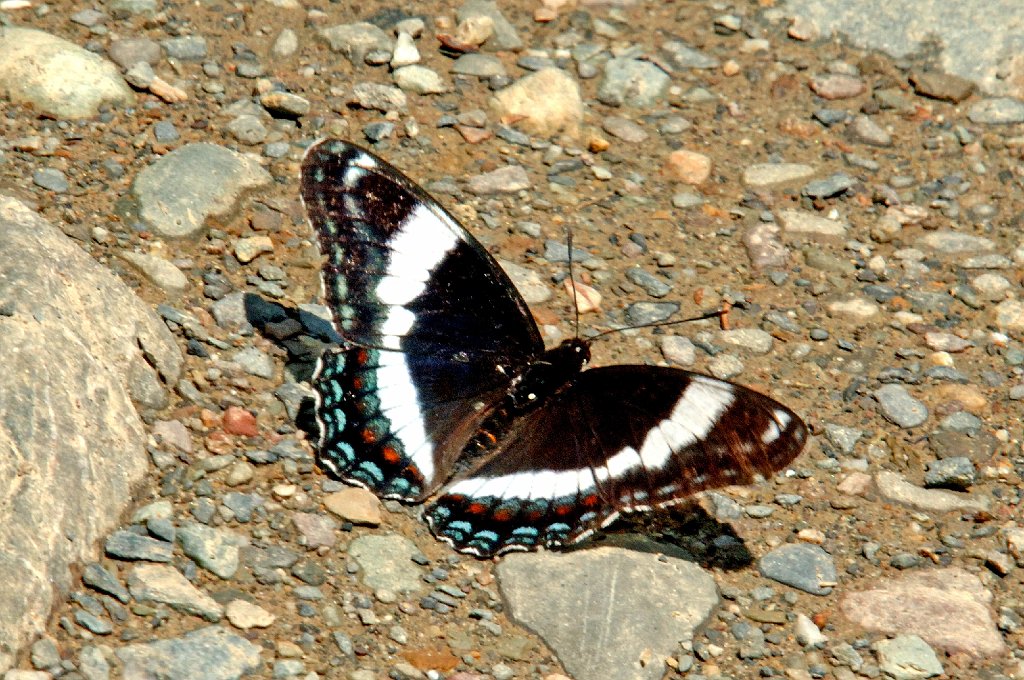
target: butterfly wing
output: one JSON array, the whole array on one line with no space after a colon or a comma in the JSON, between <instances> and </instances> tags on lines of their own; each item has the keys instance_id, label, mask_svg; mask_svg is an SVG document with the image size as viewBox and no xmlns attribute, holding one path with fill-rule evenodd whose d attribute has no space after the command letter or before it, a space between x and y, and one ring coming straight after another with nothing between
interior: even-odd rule
<instances>
[{"instance_id":1,"label":"butterfly wing","mask_svg":"<svg viewBox=\"0 0 1024 680\"><path fill-rule=\"evenodd\" d=\"M619 514L672 505L698 492L734 484L746 484L781 469L797 456L806 441L807 429L798 416L785 406L748 388L681 370L642 366L613 366L585 371L567 388L550 398L546 404L516 421L497 453L469 475L454 481L424 513L432 532L459 550L483 556L577 542L614 520Z\"/></svg>"},{"instance_id":2,"label":"butterfly wing","mask_svg":"<svg viewBox=\"0 0 1024 680\"><path fill-rule=\"evenodd\" d=\"M497 262L443 208L396 169L366 150L339 140L322 140L309 148L302 163L301 189L304 205L325 257L322 272L325 300L332 311L336 330L349 346L323 355L313 380L321 433L319 452L321 463L338 477L368 487L382 496L410 500L421 498L442 482L489 405L506 389L512 372L543 351L543 343L526 305Z\"/></svg>"}]
</instances>

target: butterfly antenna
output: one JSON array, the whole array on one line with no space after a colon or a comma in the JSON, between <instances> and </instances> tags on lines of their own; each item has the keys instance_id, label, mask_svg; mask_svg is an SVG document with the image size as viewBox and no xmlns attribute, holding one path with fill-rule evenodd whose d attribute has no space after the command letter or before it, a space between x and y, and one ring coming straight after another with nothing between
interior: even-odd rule
<instances>
[{"instance_id":1,"label":"butterfly antenna","mask_svg":"<svg viewBox=\"0 0 1024 680\"><path fill-rule=\"evenodd\" d=\"M671 326L684 323L705 320L713 318L725 319L730 309L724 308L705 312L698 316L678 320L654 322L632 326L611 329L598 333L588 339L592 341L604 336L629 330L633 330L647 328L653 328Z\"/></svg>"},{"instance_id":2,"label":"butterfly antenna","mask_svg":"<svg viewBox=\"0 0 1024 680\"><path fill-rule=\"evenodd\" d=\"M571 286L573 297L573 304L575 317L574 322L574 336L579 339L580 320L580 316L578 300L578 292L575 284L573 260L573 233L571 228L567 227L568 263L570 288Z\"/></svg>"}]
</instances>

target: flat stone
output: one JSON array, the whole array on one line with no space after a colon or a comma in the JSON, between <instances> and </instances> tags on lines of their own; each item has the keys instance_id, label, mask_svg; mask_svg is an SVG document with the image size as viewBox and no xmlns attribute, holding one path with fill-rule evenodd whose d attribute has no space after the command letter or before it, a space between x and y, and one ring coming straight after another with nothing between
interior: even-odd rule
<instances>
[{"instance_id":1,"label":"flat stone","mask_svg":"<svg viewBox=\"0 0 1024 680\"><path fill-rule=\"evenodd\" d=\"M831 593L837 581L837 575L833 558L819 546L802 543L795 543L780 546L763 556L759 562L759 570L763 576L814 595L827 595Z\"/></svg>"},{"instance_id":2,"label":"flat stone","mask_svg":"<svg viewBox=\"0 0 1024 680\"><path fill-rule=\"evenodd\" d=\"M520 79L495 94L489 101L490 106L497 118L517 120L516 127L528 133L547 137L562 131L574 136L578 134L583 118L583 104L578 83L570 74L558 68L545 68Z\"/></svg>"},{"instance_id":3,"label":"flat stone","mask_svg":"<svg viewBox=\"0 0 1024 680\"><path fill-rule=\"evenodd\" d=\"M856 97L864 93L867 88L863 80L854 76L843 74L825 74L818 76L812 77L809 83L810 89L823 98L829 100L847 99Z\"/></svg>"},{"instance_id":4,"label":"flat stone","mask_svg":"<svg viewBox=\"0 0 1024 680\"><path fill-rule=\"evenodd\" d=\"M664 661L678 652L680 640L690 640L697 628L705 623L718 603L717 588L711 575L689 561L614 547L603 547L563 554L551 553L515 554L503 558L495 570L513 619L536 632L554 650L570 675L577 680L604 680L608 678L659 679L666 673Z\"/></svg>"},{"instance_id":5,"label":"flat stone","mask_svg":"<svg viewBox=\"0 0 1024 680\"><path fill-rule=\"evenodd\" d=\"M10 101L16 104L30 104L36 112L49 114L58 118L80 119L97 115L104 104L127 106L134 102L135 96L113 63L73 43L42 31L6 25L0 33L0 89Z\"/></svg>"},{"instance_id":6,"label":"flat stone","mask_svg":"<svg viewBox=\"0 0 1024 680\"><path fill-rule=\"evenodd\" d=\"M320 37L327 42L331 50L343 54L353 65L358 66L364 63L367 56L375 52L392 54L393 42L389 35L377 26L364 22L357 23L340 25L325 28L320 31Z\"/></svg>"},{"instance_id":7,"label":"flat stone","mask_svg":"<svg viewBox=\"0 0 1024 680\"><path fill-rule=\"evenodd\" d=\"M261 607L245 600L237 599L228 603L225 607L225 615L232 626L244 630L255 628L266 628L273 624L276 619L274 615Z\"/></svg>"},{"instance_id":8,"label":"flat stone","mask_svg":"<svg viewBox=\"0 0 1024 680\"><path fill-rule=\"evenodd\" d=\"M882 386L874 391L873 396L878 403L881 414L888 420L902 428L908 429L919 426L927 420L929 414L926 404L911 396L908 390L901 385L888 384Z\"/></svg>"},{"instance_id":9,"label":"flat stone","mask_svg":"<svg viewBox=\"0 0 1024 680\"><path fill-rule=\"evenodd\" d=\"M173 557L173 544L125 530L120 530L113 533L108 536L105 543L105 552L110 556L125 560L143 560L155 562L170 562Z\"/></svg>"},{"instance_id":10,"label":"flat stone","mask_svg":"<svg viewBox=\"0 0 1024 680\"><path fill-rule=\"evenodd\" d=\"M308 549L313 550L323 547L333 547L337 541L337 532L340 527L339 523L331 517L317 513L297 512L292 514L292 522L298 530L300 535L300 543Z\"/></svg>"},{"instance_id":11,"label":"flat stone","mask_svg":"<svg viewBox=\"0 0 1024 680\"><path fill-rule=\"evenodd\" d=\"M452 85L434 71L421 65L409 65L395 69L392 74L393 81L401 90L421 95L440 94L452 90Z\"/></svg>"},{"instance_id":12,"label":"flat stone","mask_svg":"<svg viewBox=\"0 0 1024 680\"><path fill-rule=\"evenodd\" d=\"M855 319L866 320L878 315L881 311L881 307L870 300L863 298L854 298L845 300L839 300L828 303L827 307L829 312L835 315L849 317Z\"/></svg>"},{"instance_id":13,"label":"flat stone","mask_svg":"<svg viewBox=\"0 0 1024 680\"><path fill-rule=\"evenodd\" d=\"M353 540L349 546L348 553L361 569L361 579L366 586L374 590L381 589L412 594L420 591L426 586L422 580L422 569L413 562L413 558L421 553L410 540L394 534L361 536Z\"/></svg>"},{"instance_id":14,"label":"flat stone","mask_svg":"<svg viewBox=\"0 0 1024 680\"><path fill-rule=\"evenodd\" d=\"M993 250L996 246L994 242L986 238L952 231L938 230L939 231L928 232L917 241L917 245L933 249L941 253L952 254Z\"/></svg>"},{"instance_id":15,"label":"flat stone","mask_svg":"<svg viewBox=\"0 0 1024 680\"><path fill-rule=\"evenodd\" d=\"M905 504L921 510L941 512L947 512L955 510L988 510L990 503L986 498L973 496L940 489L925 489L910 483L897 473L889 471L881 471L876 474L875 481L880 494L888 500Z\"/></svg>"},{"instance_id":16,"label":"flat stone","mask_svg":"<svg viewBox=\"0 0 1024 680\"><path fill-rule=\"evenodd\" d=\"M530 305L541 304L551 299L553 295L552 289L542 277L534 270L500 258L499 263L525 301Z\"/></svg>"},{"instance_id":17,"label":"flat stone","mask_svg":"<svg viewBox=\"0 0 1024 680\"><path fill-rule=\"evenodd\" d=\"M470 193L477 195L486 195L516 193L529 188L531 184L525 169L519 165L509 165L486 173L475 175L469 178L467 187Z\"/></svg>"},{"instance_id":18,"label":"flat stone","mask_svg":"<svg viewBox=\"0 0 1024 680\"><path fill-rule=\"evenodd\" d=\"M133 598L138 601L146 601L166 604L176 610L188 614L199 616L212 622L219 621L223 614L223 607L209 596L194 586L179 572L171 566L155 564L140 564L133 568L128 578L128 586Z\"/></svg>"},{"instance_id":19,"label":"flat stone","mask_svg":"<svg viewBox=\"0 0 1024 680\"><path fill-rule=\"evenodd\" d=\"M710 176L712 168L712 162L711 158L701 153L685 149L677 149L669 154L662 169L664 174L672 180L692 185L698 185L707 181Z\"/></svg>"},{"instance_id":20,"label":"flat stone","mask_svg":"<svg viewBox=\"0 0 1024 680\"><path fill-rule=\"evenodd\" d=\"M940 71L924 71L912 73L909 79L917 94L934 99L958 103L968 98L975 91L975 83L968 79Z\"/></svg>"},{"instance_id":21,"label":"flat stone","mask_svg":"<svg viewBox=\"0 0 1024 680\"><path fill-rule=\"evenodd\" d=\"M221 146L203 143L185 145L161 157L138 174L132 186L132 193L138 202L140 217L158 234L165 237L192 237L202 229L204 220L211 216L224 216L229 213L243 192L270 184L272 179L257 161Z\"/></svg>"},{"instance_id":22,"label":"flat stone","mask_svg":"<svg viewBox=\"0 0 1024 680\"><path fill-rule=\"evenodd\" d=\"M490 19L493 28L493 32L483 45L484 49L491 51L517 51L523 48L523 43L515 27L504 15L494 0L467 0L456 10L456 18L460 24L476 17L486 17Z\"/></svg>"},{"instance_id":23,"label":"flat stone","mask_svg":"<svg viewBox=\"0 0 1024 680\"><path fill-rule=\"evenodd\" d=\"M996 98L984 99L972 105L968 111L968 117L972 122L982 124L1012 124L1024 122L1024 101L1014 98L1002 97Z\"/></svg>"},{"instance_id":24,"label":"flat stone","mask_svg":"<svg viewBox=\"0 0 1024 680\"><path fill-rule=\"evenodd\" d=\"M815 174L815 169L809 165L794 163L765 163L752 165L744 169L742 179L745 185L752 188L763 188L803 181Z\"/></svg>"},{"instance_id":25,"label":"flat stone","mask_svg":"<svg viewBox=\"0 0 1024 680\"><path fill-rule=\"evenodd\" d=\"M716 334L717 340L722 344L744 349L757 354L766 354L772 350L774 339L770 333L761 329L753 328L743 328L720 331Z\"/></svg>"},{"instance_id":26,"label":"flat stone","mask_svg":"<svg viewBox=\"0 0 1024 680\"><path fill-rule=\"evenodd\" d=\"M854 117L847 128L847 133L852 141L876 147L891 147L893 144L893 138L891 134L883 128L870 117L865 115L859 115Z\"/></svg>"},{"instance_id":27,"label":"flat stone","mask_svg":"<svg viewBox=\"0 0 1024 680\"><path fill-rule=\"evenodd\" d=\"M184 293L188 287L188 279L182 271L168 260L149 254L128 251L120 253L122 258L140 272L152 283L169 295L176 297Z\"/></svg>"},{"instance_id":28,"label":"flat stone","mask_svg":"<svg viewBox=\"0 0 1024 680\"><path fill-rule=\"evenodd\" d=\"M845 237L848 227L846 221L828 219L811 213L799 210L786 209L778 212L777 217L778 221L781 226L786 237L792 237L796 236L834 238Z\"/></svg>"},{"instance_id":29,"label":"flat stone","mask_svg":"<svg viewBox=\"0 0 1024 680\"><path fill-rule=\"evenodd\" d=\"M357 487L351 487L326 495L323 500L324 505L328 511L345 521L358 525L377 526L382 522L382 507L379 499L371 492L365 489Z\"/></svg>"},{"instance_id":30,"label":"flat stone","mask_svg":"<svg viewBox=\"0 0 1024 680\"><path fill-rule=\"evenodd\" d=\"M259 669L262 663L260 656L260 647L220 626L210 626L187 633L183 636L146 643L129 645L114 651L123 664L123 678L159 678L163 680L236 680Z\"/></svg>"},{"instance_id":31,"label":"flat stone","mask_svg":"<svg viewBox=\"0 0 1024 680\"><path fill-rule=\"evenodd\" d=\"M880 670L895 680L918 680L941 675L944 670L934 651L923 639L915 635L902 635L890 640L881 640L875 643L874 648L878 657Z\"/></svg>"},{"instance_id":32,"label":"flat stone","mask_svg":"<svg viewBox=\"0 0 1024 680\"><path fill-rule=\"evenodd\" d=\"M744 232L742 239L749 259L752 265L759 270L779 268L785 268L788 264L792 253L780 239L781 229L777 224L770 222L759 222Z\"/></svg>"},{"instance_id":33,"label":"flat stone","mask_svg":"<svg viewBox=\"0 0 1024 680\"><path fill-rule=\"evenodd\" d=\"M632 58L614 58L606 62L604 76L598 88L597 97L599 101L609 106L625 106L637 108L649 108L663 98L671 81L669 74L650 62Z\"/></svg>"},{"instance_id":34,"label":"flat stone","mask_svg":"<svg viewBox=\"0 0 1024 680\"><path fill-rule=\"evenodd\" d=\"M504 77L508 74L502 61L495 56L487 54L475 53L462 54L452 65L451 72L458 75L466 75L484 78Z\"/></svg>"},{"instance_id":35,"label":"flat stone","mask_svg":"<svg viewBox=\"0 0 1024 680\"><path fill-rule=\"evenodd\" d=\"M847 593L840 602L841 612L857 625L870 630L891 634L920 636L929 644L950 653L962 653L975 657L995 657L1006 653L1005 644L991 617L990 610L992 596L978 577L960 568L945 568L914 571L898 577L880 580L873 589Z\"/></svg>"},{"instance_id":36,"label":"flat stone","mask_svg":"<svg viewBox=\"0 0 1024 680\"><path fill-rule=\"evenodd\" d=\"M223 579L231 579L238 569L240 548L248 542L245 537L225 529L209 527L196 522L185 522L177 530L176 540L182 547L183 552L200 566Z\"/></svg>"}]
</instances>

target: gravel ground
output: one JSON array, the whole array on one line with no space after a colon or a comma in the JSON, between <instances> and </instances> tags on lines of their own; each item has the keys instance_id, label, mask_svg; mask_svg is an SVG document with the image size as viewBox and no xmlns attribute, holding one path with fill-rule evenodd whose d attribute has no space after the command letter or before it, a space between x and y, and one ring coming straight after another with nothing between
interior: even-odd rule
<instances>
[{"instance_id":1,"label":"gravel ground","mask_svg":"<svg viewBox=\"0 0 1024 680\"><path fill-rule=\"evenodd\" d=\"M571 298L565 291L565 231L571 228L588 301L601 301L581 318L585 330L689 316L730 301L730 332L708 322L614 334L594 345L595 363L665 362L741 382L771 394L804 416L815 436L791 469L761 485L706 494L699 506L626 525L595 541L681 556L714 578L722 599L708 601L709 620L646 665L642 677L731 678L1024 678L1024 473L1018 400L1024 399L1024 310L1020 290L1024 101L979 96L968 81L932 71L926 55L893 59L807 38L768 2L735 5L683 2L572 9L520 3L418 4L415 17L385 5L275 2L179 4L113 0L90 7L59 3L0 11L9 24L44 30L120 65L97 116L76 121L35 92L3 103L0 190L25 200L135 287L166 321L189 356L172 408L151 415L153 473L98 562L82 567L81 587L54 609L51 627L7 678L85 677L459 678L606 677L600 669L581 670L567 642L528 615L550 605L508 566L457 555L432 539L411 508L377 501L323 475L297 419L312 361L328 339L319 302L318 253L298 201L297 164L307 143L326 134L365 143L428 189L510 268L551 344L573 333ZM493 96L511 85L533 98L525 107ZM26 61L0 46L0 74ZM628 637L628 611L611 632Z\"/></svg>"}]
</instances>

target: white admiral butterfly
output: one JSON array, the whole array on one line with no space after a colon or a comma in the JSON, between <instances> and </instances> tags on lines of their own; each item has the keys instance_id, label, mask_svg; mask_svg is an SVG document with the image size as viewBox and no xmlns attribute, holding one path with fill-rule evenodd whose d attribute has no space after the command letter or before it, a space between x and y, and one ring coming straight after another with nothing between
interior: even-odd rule
<instances>
[{"instance_id":1,"label":"white admiral butterfly","mask_svg":"<svg viewBox=\"0 0 1024 680\"><path fill-rule=\"evenodd\" d=\"M749 482L785 467L802 450L808 431L798 416L778 402L741 386L678 369L640 365L619 365L583 370L590 357L589 341L575 337L548 351L524 301L495 260L450 214L395 168L366 150L339 140L321 140L309 148L302 163L301 196L325 258L322 275L326 299L344 346L324 352L313 379L319 428L319 461L330 473L388 498L417 503L436 495L423 512L433 534L460 551L482 556L576 543L621 514L667 506L703 490Z\"/></svg>"}]
</instances>

